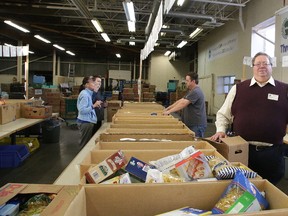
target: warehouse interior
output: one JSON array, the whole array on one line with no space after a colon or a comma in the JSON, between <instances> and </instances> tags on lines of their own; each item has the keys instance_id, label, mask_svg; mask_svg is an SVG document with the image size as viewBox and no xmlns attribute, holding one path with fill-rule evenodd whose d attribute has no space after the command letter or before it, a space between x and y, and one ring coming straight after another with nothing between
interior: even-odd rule
<instances>
[{"instance_id":1,"label":"warehouse interior","mask_svg":"<svg viewBox=\"0 0 288 216\"><path fill-rule=\"evenodd\" d=\"M93 211L107 215L134 215L124 209L126 204L116 213L105 208L99 210L95 202L102 202L97 199L90 201L89 192L103 194L103 204L109 195L104 187L91 177L94 166L113 154L115 140L104 140L109 136L113 137L120 134L121 139L135 139L126 137L150 136L155 146L170 141L185 145L187 135L193 144L204 142L210 148L210 137L216 133L215 121L217 112L223 104L229 91L235 83L253 78L251 58L259 51L263 51L273 57L272 67L274 79L288 84L287 61L288 44L285 23L288 18L288 0L269 1L265 0L130 0L1 0L0 5L0 97L1 101L0 110L0 157L4 157L1 146L26 146L27 155L15 164L7 164L8 160L0 160L0 188L9 188L9 183L29 184L25 193L30 190L29 185L71 186L69 194L75 194L75 199L67 199L62 212L54 215L94 215ZM83 77L100 75L102 81L101 94L108 102L102 127L96 132L83 149L79 147L80 131L77 125L77 100ZM185 77L188 72L197 72L199 79L198 85L204 93L207 119L207 128L203 139L193 137L193 131L188 129L181 120L182 110L164 117L159 108L164 109L186 95ZM288 125L284 142L285 175L275 186L259 176L251 181L278 197L277 202L268 195L268 200L271 204L272 215L284 215L288 214L288 204L283 203L288 199ZM163 156L168 153L179 152L184 149L169 147L159 147L143 149L129 148L131 143L125 143L122 151L147 159L158 154ZM146 215L164 212L170 209L155 201ZM144 206L150 206L146 193L145 187L139 186L138 190L143 191ZM135 13L134 19L127 13L128 7L132 2ZM203 149L204 154L217 154L220 149ZM185 183L179 183L186 204L190 202L186 201ZM16 111L12 116L3 106L13 106ZM125 169L119 169L101 183L121 173ZM179 200L170 202L172 210L176 206L180 208ZM236 166L248 168L245 163L248 156ZM214 184L204 178L203 188L210 187L209 183ZM44 214L54 216L53 210L51 206ZM24 31L11 26L11 22L23 27ZM197 208L210 208L195 201ZM105 142L113 142L112 147L104 148ZM0 214L2 206L7 200L0 198ZM183 139L174 139L173 135L183 135ZM84 206L75 207L80 198ZM122 191L130 193L129 187L124 186ZM114 194L121 193L122 189L117 187ZM159 196L165 196L156 185ZM139 182L140 177L136 176L132 181ZM133 201L130 208L139 213L135 208ZM118 120L125 125L116 126ZM171 122L177 119L174 129ZM147 186L147 191L154 190ZM141 203L142 199L134 196ZM220 156L227 159L229 155ZM136 123L139 128L133 128Z\"/></svg>"}]
</instances>

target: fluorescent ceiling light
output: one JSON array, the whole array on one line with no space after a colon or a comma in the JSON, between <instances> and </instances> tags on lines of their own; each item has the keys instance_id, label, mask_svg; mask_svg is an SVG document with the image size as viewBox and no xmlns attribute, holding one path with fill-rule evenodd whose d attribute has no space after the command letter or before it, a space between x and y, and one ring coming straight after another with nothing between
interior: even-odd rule
<instances>
[{"instance_id":1,"label":"fluorescent ceiling light","mask_svg":"<svg viewBox=\"0 0 288 216\"><path fill-rule=\"evenodd\" d=\"M28 50L29 54L34 54L34 52L29 50L29 52Z\"/></svg>"},{"instance_id":2,"label":"fluorescent ceiling light","mask_svg":"<svg viewBox=\"0 0 288 216\"><path fill-rule=\"evenodd\" d=\"M91 21L94 26L98 32L103 32L103 29L100 23L97 19L92 19Z\"/></svg>"},{"instance_id":3,"label":"fluorescent ceiling light","mask_svg":"<svg viewBox=\"0 0 288 216\"><path fill-rule=\"evenodd\" d=\"M39 35L34 35L34 37L46 43L52 43L50 41L44 38Z\"/></svg>"},{"instance_id":4,"label":"fluorescent ceiling light","mask_svg":"<svg viewBox=\"0 0 288 216\"><path fill-rule=\"evenodd\" d=\"M64 50L66 50L64 48L56 44L53 44L54 47L59 49L63 51Z\"/></svg>"},{"instance_id":5,"label":"fluorescent ceiling light","mask_svg":"<svg viewBox=\"0 0 288 216\"><path fill-rule=\"evenodd\" d=\"M199 33L203 31L203 28L199 28L199 26L197 29L192 32L189 36L191 39L196 37Z\"/></svg>"},{"instance_id":6,"label":"fluorescent ceiling light","mask_svg":"<svg viewBox=\"0 0 288 216\"><path fill-rule=\"evenodd\" d=\"M162 28L166 29L170 27L169 26L164 24L163 26L162 24Z\"/></svg>"},{"instance_id":7,"label":"fluorescent ceiling light","mask_svg":"<svg viewBox=\"0 0 288 216\"><path fill-rule=\"evenodd\" d=\"M13 45L6 43L3 44L6 46L12 47Z\"/></svg>"},{"instance_id":8,"label":"fluorescent ceiling light","mask_svg":"<svg viewBox=\"0 0 288 216\"><path fill-rule=\"evenodd\" d=\"M105 33L101 33L102 38L107 42L110 42L111 41L107 34Z\"/></svg>"},{"instance_id":9,"label":"fluorescent ceiling light","mask_svg":"<svg viewBox=\"0 0 288 216\"><path fill-rule=\"evenodd\" d=\"M183 41L177 45L177 48L181 48L187 44L187 41Z\"/></svg>"},{"instance_id":10,"label":"fluorescent ceiling light","mask_svg":"<svg viewBox=\"0 0 288 216\"><path fill-rule=\"evenodd\" d=\"M180 8L183 4L185 0L178 0L177 2L177 6L180 6Z\"/></svg>"},{"instance_id":11,"label":"fluorescent ceiling light","mask_svg":"<svg viewBox=\"0 0 288 216\"><path fill-rule=\"evenodd\" d=\"M117 58L121 58L121 55L117 53L117 55L116 53Z\"/></svg>"},{"instance_id":12,"label":"fluorescent ceiling light","mask_svg":"<svg viewBox=\"0 0 288 216\"><path fill-rule=\"evenodd\" d=\"M122 2L123 4L123 6L127 20L128 21L136 22L136 20L135 15L133 2L129 0L124 1Z\"/></svg>"},{"instance_id":13,"label":"fluorescent ceiling light","mask_svg":"<svg viewBox=\"0 0 288 216\"><path fill-rule=\"evenodd\" d=\"M166 32L160 32L160 36L164 37L166 34Z\"/></svg>"},{"instance_id":14,"label":"fluorescent ceiling light","mask_svg":"<svg viewBox=\"0 0 288 216\"><path fill-rule=\"evenodd\" d=\"M136 30L135 26L135 22L129 21L126 23L128 24L128 28L129 32L135 32Z\"/></svg>"},{"instance_id":15,"label":"fluorescent ceiling light","mask_svg":"<svg viewBox=\"0 0 288 216\"><path fill-rule=\"evenodd\" d=\"M136 43L133 41L129 41L129 45L131 46L135 46Z\"/></svg>"},{"instance_id":16,"label":"fluorescent ceiling light","mask_svg":"<svg viewBox=\"0 0 288 216\"><path fill-rule=\"evenodd\" d=\"M21 32L29 33L30 31L16 24L9 20L6 20L3 22L17 29L23 31Z\"/></svg>"},{"instance_id":17,"label":"fluorescent ceiling light","mask_svg":"<svg viewBox=\"0 0 288 216\"><path fill-rule=\"evenodd\" d=\"M66 53L70 55L75 56L75 53L74 53L70 51L66 51Z\"/></svg>"},{"instance_id":18,"label":"fluorescent ceiling light","mask_svg":"<svg viewBox=\"0 0 288 216\"><path fill-rule=\"evenodd\" d=\"M171 50L170 52L169 50L165 52L164 55L165 56L169 56L171 54Z\"/></svg>"}]
</instances>

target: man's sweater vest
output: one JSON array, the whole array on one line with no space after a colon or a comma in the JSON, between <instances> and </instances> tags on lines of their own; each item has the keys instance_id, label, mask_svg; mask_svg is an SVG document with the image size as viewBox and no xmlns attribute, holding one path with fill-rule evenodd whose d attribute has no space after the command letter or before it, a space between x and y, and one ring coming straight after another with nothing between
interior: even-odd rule
<instances>
[{"instance_id":1,"label":"man's sweater vest","mask_svg":"<svg viewBox=\"0 0 288 216\"><path fill-rule=\"evenodd\" d=\"M275 80L275 87L269 83L263 87L259 87L256 83L252 86L249 87L251 80L247 80L236 85L236 93L234 101L233 101L231 110L234 117L233 122L233 130L236 135L241 135L246 141L258 141L276 144L283 144L283 138L286 133L286 126L288 122L288 85L284 83Z\"/></svg>"}]
</instances>

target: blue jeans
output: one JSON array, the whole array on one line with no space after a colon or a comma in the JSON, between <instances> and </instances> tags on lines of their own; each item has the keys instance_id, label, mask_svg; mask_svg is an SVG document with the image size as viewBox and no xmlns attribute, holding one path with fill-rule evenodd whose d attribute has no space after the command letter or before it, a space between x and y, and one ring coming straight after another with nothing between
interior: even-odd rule
<instances>
[{"instance_id":1,"label":"blue jeans","mask_svg":"<svg viewBox=\"0 0 288 216\"><path fill-rule=\"evenodd\" d=\"M193 131L194 133L195 131L195 137L202 137L202 138L204 137L204 133L205 133L207 127L206 126L199 125L195 126L192 126L188 128Z\"/></svg>"}]
</instances>

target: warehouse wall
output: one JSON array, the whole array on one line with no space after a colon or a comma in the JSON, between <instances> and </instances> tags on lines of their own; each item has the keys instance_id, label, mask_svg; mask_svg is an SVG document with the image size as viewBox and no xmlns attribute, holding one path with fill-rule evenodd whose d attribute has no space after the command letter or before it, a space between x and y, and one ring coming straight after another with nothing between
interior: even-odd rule
<instances>
[{"instance_id":1,"label":"warehouse wall","mask_svg":"<svg viewBox=\"0 0 288 216\"><path fill-rule=\"evenodd\" d=\"M186 59L181 60L181 59L174 61L169 61L168 57L164 56L164 52L158 52L154 51L151 55L150 66L148 73L148 82L152 85L156 85L156 91L160 91L164 92L167 91L167 82L170 80L179 80L180 82L184 79L185 81L185 76L189 70L189 64Z\"/></svg>"},{"instance_id":2,"label":"warehouse wall","mask_svg":"<svg viewBox=\"0 0 288 216\"><path fill-rule=\"evenodd\" d=\"M243 57L251 55L251 37L252 27L273 16L277 10L283 7L283 0L277 0L273 1L267 0L251 0L243 10L243 17L244 29L243 31L238 20L234 20L229 22L223 26L213 31L213 34L207 35L204 40L199 42L198 47L198 72L200 77L202 77L200 84L205 94L206 100L209 101L208 107L209 105L210 114L215 114L222 105L225 99L225 94L217 94L216 90L217 88L217 76L230 76L235 75L237 79L248 78L252 78L252 68L242 65ZM222 55L220 54L216 58L211 58L211 50L217 46L229 43L231 42L233 48L228 52ZM273 69L274 77L278 79L279 67ZM230 41L232 37L233 42Z\"/></svg>"}]
</instances>

